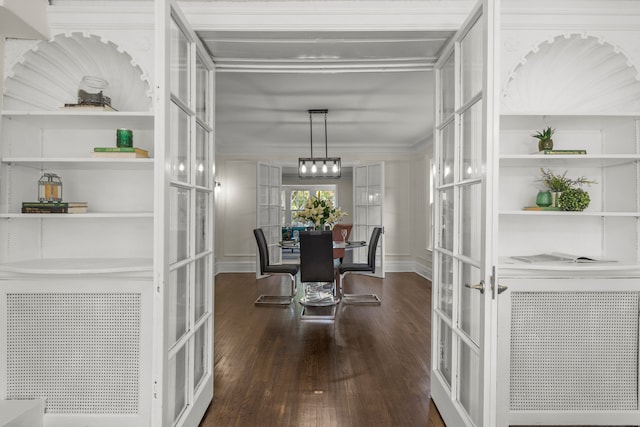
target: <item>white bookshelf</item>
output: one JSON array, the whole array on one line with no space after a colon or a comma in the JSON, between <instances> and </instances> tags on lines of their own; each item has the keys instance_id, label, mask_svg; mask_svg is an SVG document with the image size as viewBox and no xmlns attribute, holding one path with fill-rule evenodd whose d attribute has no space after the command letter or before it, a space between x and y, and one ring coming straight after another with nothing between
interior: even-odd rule
<instances>
[{"instance_id":1,"label":"white bookshelf","mask_svg":"<svg viewBox=\"0 0 640 427\"><path fill-rule=\"evenodd\" d=\"M499 237L498 256L503 260L515 255L530 255L555 251L618 260L611 265L591 267L608 271L633 267L640 269L640 113L615 115L501 115L499 167L498 233ZM542 184L537 181L540 176L540 168L550 169L557 174L567 173L568 178L583 176L597 183L582 187L589 193L591 200L589 207L582 212L548 211L526 211L524 206L535 206L535 197ZM554 149L586 149L588 154L554 155L538 154L536 140L530 135L547 126L555 128ZM549 266L532 265L522 270L547 270ZM515 268L512 264L501 263L502 268Z\"/></svg>"}]
</instances>

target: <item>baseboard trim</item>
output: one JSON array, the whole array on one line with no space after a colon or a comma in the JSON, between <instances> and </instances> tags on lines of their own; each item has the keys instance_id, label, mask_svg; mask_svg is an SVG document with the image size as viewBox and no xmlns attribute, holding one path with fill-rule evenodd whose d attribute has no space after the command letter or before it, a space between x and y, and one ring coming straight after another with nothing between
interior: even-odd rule
<instances>
[{"instance_id":1,"label":"baseboard trim","mask_svg":"<svg viewBox=\"0 0 640 427\"><path fill-rule=\"evenodd\" d=\"M385 272L414 272L423 277L429 280L432 280L432 271L430 267L415 261L396 261L392 262L388 262L385 266ZM215 274L224 273L255 273L256 266L254 262L248 261L234 261L232 262L217 262L215 266Z\"/></svg>"}]
</instances>

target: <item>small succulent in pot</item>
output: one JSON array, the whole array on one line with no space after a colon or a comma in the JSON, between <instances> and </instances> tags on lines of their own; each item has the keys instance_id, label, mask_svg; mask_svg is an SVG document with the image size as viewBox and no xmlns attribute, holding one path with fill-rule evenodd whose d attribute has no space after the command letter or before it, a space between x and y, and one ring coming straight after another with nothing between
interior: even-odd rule
<instances>
[{"instance_id":1,"label":"small succulent in pot","mask_svg":"<svg viewBox=\"0 0 640 427\"><path fill-rule=\"evenodd\" d=\"M588 207L590 203L590 197L588 193L581 188L571 188L562 192L559 198L558 203L560 208L565 211L582 211Z\"/></svg>"},{"instance_id":2,"label":"small succulent in pot","mask_svg":"<svg viewBox=\"0 0 640 427\"><path fill-rule=\"evenodd\" d=\"M549 150L553 150L553 139L552 139L555 129L549 126L541 131L531 135L539 140L538 143L538 151Z\"/></svg>"}]
</instances>

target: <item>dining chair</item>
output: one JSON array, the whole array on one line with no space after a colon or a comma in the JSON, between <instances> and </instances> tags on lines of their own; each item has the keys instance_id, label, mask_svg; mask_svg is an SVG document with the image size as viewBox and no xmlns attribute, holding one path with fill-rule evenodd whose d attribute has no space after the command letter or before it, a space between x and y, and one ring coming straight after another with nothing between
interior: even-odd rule
<instances>
[{"instance_id":1,"label":"dining chair","mask_svg":"<svg viewBox=\"0 0 640 427\"><path fill-rule=\"evenodd\" d=\"M300 301L304 307L300 318L320 318L331 319L335 318L335 305L340 301L336 298L335 275L333 260L333 240L331 231L301 231L299 235L300 243L300 279L304 291ZM320 316L310 316L307 307L326 307L333 306L329 314Z\"/></svg>"},{"instance_id":2,"label":"dining chair","mask_svg":"<svg viewBox=\"0 0 640 427\"><path fill-rule=\"evenodd\" d=\"M381 299L375 294L345 294L343 288L345 276L349 273L375 273L375 264L377 248L382 231L382 227L375 227L372 232L369 242L368 257L368 263L344 263L339 266L338 269L340 276L339 280L340 286L340 293L344 302L348 304L356 304L377 305L381 305Z\"/></svg>"},{"instance_id":3,"label":"dining chair","mask_svg":"<svg viewBox=\"0 0 640 427\"><path fill-rule=\"evenodd\" d=\"M297 275L299 271L299 265L295 264L270 264L268 245L262 229L257 227L253 231L258 247L260 262L260 275L288 275L291 280L291 291L290 295L273 295L261 294L255 302L255 305L290 305L294 298L297 292Z\"/></svg>"},{"instance_id":4,"label":"dining chair","mask_svg":"<svg viewBox=\"0 0 640 427\"><path fill-rule=\"evenodd\" d=\"M340 242L345 241L349 239L353 224L341 224L339 223L334 225L332 232L333 240ZM333 259L339 259L341 263L345 255L345 248L333 248ZM343 230L346 230L346 236L341 235Z\"/></svg>"}]
</instances>

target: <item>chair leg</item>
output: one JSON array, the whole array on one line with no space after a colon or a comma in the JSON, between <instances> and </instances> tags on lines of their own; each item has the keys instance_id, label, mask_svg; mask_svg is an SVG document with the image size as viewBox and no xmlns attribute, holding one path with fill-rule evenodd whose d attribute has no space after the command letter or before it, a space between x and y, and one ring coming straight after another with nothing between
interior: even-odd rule
<instances>
[{"instance_id":1,"label":"chair leg","mask_svg":"<svg viewBox=\"0 0 640 427\"><path fill-rule=\"evenodd\" d=\"M340 280L340 292L342 297L342 301L346 304L359 305L381 305L381 299L375 294L350 294L344 293L343 287L344 279L349 272L346 272L341 275Z\"/></svg>"},{"instance_id":2,"label":"chair leg","mask_svg":"<svg viewBox=\"0 0 640 427\"><path fill-rule=\"evenodd\" d=\"M293 301L297 291L297 283L296 276L289 275L291 282L291 295L272 295L262 294L255 300L254 304L258 306L262 305L271 306L286 306L290 305Z\"/></svg>"}]
</instances>

